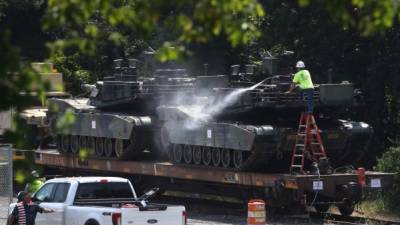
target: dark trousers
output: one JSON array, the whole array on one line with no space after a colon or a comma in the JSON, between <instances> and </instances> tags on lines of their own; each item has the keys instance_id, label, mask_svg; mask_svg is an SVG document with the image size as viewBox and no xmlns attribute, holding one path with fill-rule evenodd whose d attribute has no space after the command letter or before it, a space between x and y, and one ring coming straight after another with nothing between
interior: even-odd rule
<instances>
[{"instance_id":1,"label":"dark trousers","mask_svg":"<svg viewBox=\"0 0 400 225\"><path fill-rule=\"evenodd\" d=\"M306 99L306 112L311 113L313 112L314 104L313 99L314 89L312 88L308 88L310 89L304 89L300 90L300 101L303 101L305 95Z\"/></svg>"}]
</instances>

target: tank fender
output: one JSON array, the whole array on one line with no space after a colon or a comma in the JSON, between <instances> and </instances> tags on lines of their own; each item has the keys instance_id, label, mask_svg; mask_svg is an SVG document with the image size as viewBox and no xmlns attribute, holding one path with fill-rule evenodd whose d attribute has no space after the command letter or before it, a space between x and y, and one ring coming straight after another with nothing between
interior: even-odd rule
<instances>
[{"instance_id":1,"label":"tank fender","mask_svg":"<svg viewBox=\"0 0 400 225\"><path fill-rule=\"evenodd\" d=\"M164 124L169 134L169 140L174 144L183 144L204 146L221 148L225 148L239 150L250 151L253 145L256 135L254 131L247 129L243 126L225 123L216 123L212 122L208 123L196 123L196 125L191 124L188 127L187 121L169 121Z\"/></svg>"}]
</instances>

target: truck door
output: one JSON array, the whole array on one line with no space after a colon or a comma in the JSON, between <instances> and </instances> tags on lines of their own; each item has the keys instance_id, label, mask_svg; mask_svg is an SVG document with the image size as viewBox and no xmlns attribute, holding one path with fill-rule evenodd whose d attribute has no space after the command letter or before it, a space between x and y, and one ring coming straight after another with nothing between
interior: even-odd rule
<instances>
[{"instance_id":1,"label":"truck door","mask_svg":"<svg viewBox=\"0 0 400 225\"><path fill-rule=\"evenodd\" d=\"M43 186L35 193L34 197L40 201L41 202L40 205L42 207L46 207L47 201L48 203L51 199L51 197L55 189L54 189L56 185L55 183L48 183ZM42 213L38 213L36 218L35 223L37 225L47 225L48 214Z\"/></svg>"},{"instance_id":2,"label":"truck door","mask_svg":"<svg viewBox=\"0 0 400 225\"><path fill-rule=\"evenodd\" d=\"M70 187L70 183L48 183L53 184L51 191L44 190L43 192L39 192L43 189L39 190L35 196L35 197L39 199L44 199L40 206L46 208L52 209L56 212L51 213L41 214L41 215L46 221L46 225L62 225L64 220L65 202Z\"/></svg>"}]
</instances>

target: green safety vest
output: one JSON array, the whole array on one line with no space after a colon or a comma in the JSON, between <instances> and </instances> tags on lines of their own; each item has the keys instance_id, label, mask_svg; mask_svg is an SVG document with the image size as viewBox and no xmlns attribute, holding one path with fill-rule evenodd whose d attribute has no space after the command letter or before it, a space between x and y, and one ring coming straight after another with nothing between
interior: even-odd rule
<instances>
[{"instance_id":1,"label":"green safety vest","mask_svg":"<svg viewBox=\"0 0 400 225\"><path fill-rule=\"evenodd\" d=\"M44 183L40 180L39 179L35 179L31 184L29 188L29 192L32 193L36 192Z\"/></svg>"},{"instance_id":2,"label":"green safety vest","mask_svg":"<svg viewBox=\"0 0 400 225\"><path fill-rule=\"evenodd\" d=\"M309 72L309 71L304 69L299 71L295 74L293 79L293 83L295 83L299 84L301 90L307 89L314 88L313 82L312 82L310 73Z\"/></svg>"}]
</instances>

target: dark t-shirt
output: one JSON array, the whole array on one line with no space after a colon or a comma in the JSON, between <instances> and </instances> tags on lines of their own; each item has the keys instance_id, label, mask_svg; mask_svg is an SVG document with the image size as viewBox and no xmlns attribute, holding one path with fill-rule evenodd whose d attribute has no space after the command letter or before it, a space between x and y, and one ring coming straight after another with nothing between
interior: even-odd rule
<instances>
[{"instance_id":1,"label":"dark t-shirt","mask_svg":"<svg viewBox=\"0 0 400 225\"><path fill-rule=\"evenodd\" d=\"M26 204L24 205L26 217L26 225L33 225L35 224L35 220L37 213L38 212L42 213L44 209L38 205L36 204L30 204L28 205ZM15 224L18 224L18 206L14 206L16 207L14 208L12 214L15 218L17 223Z\"/></svg>"}]
</instances>

